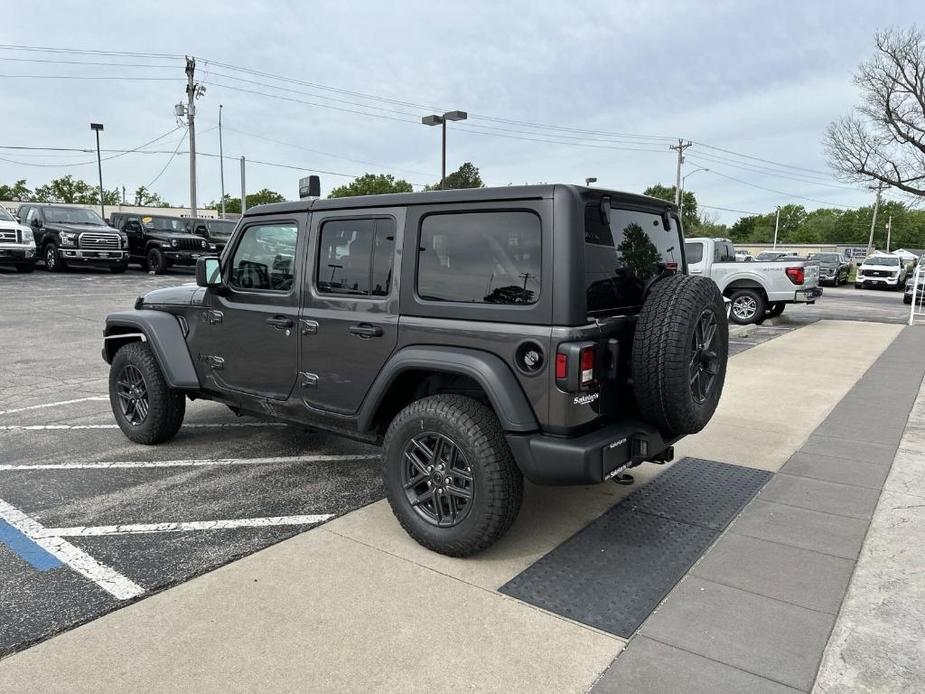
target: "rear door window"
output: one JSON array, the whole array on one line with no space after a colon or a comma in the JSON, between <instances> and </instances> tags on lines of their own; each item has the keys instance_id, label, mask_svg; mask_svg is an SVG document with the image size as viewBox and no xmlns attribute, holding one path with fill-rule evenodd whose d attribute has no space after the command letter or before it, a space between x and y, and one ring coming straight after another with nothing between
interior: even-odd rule
<instances>
[{"instance_id":1,"label":"rear door window","mask_svg":"<svg viewBox=\"0 0 925 694\"><path fill-rule=\"evenodd\" d=\"M389 295L391 286L395 240L395 220L390 218L335 220L324 222L321 227L319 255L316 274L316 285L319 293L358 296L385 297Z\"/></svg>"},{"instance_id":2,"label":"rear door window","mask_svg":"<svg viewBox=\"0 0 925 694\"><path fill-rule=\"evenodd\" d=\"M661 214L647 211L612 208L609 225L602 215L600 205L592 204L585 208L585 273L587 314L599 314L636 308L641 305L646 285L662 272L682 270L683 264L683 241L677 221L673 216L669 220L669 229L665 229Z\"/></svg>"},{"instance_id":3,"label":"rear door window","mask_svg":"<svg viewBox=\"0 0 925 694\"><path fill-rule=\"evenodd\" d=\"M417 291L422 300L473 303L516 305L535 304L539 297L541 282L541 220L535 213L526 211L486 211L480 212L427 215L422 221L418 257Z\"/></svg>"}]
</instances>

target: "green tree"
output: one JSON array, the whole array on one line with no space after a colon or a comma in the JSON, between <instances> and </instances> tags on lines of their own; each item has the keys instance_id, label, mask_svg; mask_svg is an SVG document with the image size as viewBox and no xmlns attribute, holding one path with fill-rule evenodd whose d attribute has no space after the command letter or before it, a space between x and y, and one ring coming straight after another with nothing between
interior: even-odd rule
<instances>
[{"instance_id":1,"label":"green tree","mask_svg":"<svg viewBox=\"0 0 925 694\"><path fill-rule=\"evenodd\" d=\"M145 186L141 186L136 189L134 196L134 204L137 206L162 207L170 207L169 203L164 201L158 194L148 190Z\"/></svg>"},{"instance_id":2,"label":"green tree","mask_svg":"<svg viewBox=\"0 0 925 694\"><path fill-rule=\"evenodd\" d=\"M683 191L682 219L682 223L686 235L697 235L696 230L700 225L697 202L694 193L690 191ZM647 188L643 193L645 195L674 203L676 194L676 186L665 186L658 183Z\"/></svg>"},{"instance_id":3,"label":"green tree","mask_svg":"<svg viewBox=\"0 0 925 694\"><path fill-rule=\"evenodd\" d=\"M285 201L285 197L281 194L271 190L264 188L252 194L247 194L246 198L248 209L257 205L281 202ZM225 209L227 213L241 214L241 202L240 198L235 198L225 194ZM220 209L221 205L221 201L212 201L208 206L213 209Z\"/></svg>"},{"instance_id":4,"label":"green tree","mask_svg":"<svg viewBox=\"0 0 925 694\"><path fill-rule=\"evenodd\" d=\"M61 178L55 179L46 184L35 189L34 199L39 202L49 202L83 204L92 204L98 201L98 193L92 185L80 179L76 179L71 175L67 175Z\"/></svg>"},{"instance_id":5,"label":"green tree","mask_svg":"<svg viewBox=\"0 0 925 694\"><path fill-rule=\"evenodd\" d=\"M0 184L0 200L25 202L30 200L33 192L27 187L25 179L21 179L11 186L4 184Z\"/></svg>"},{"instance_id":6,"label":"green tree","mask_svg":"<svg viewBox=\"0 0 925 694\"><path fill-rule=\"evenodd\" d=\"M412 192L412 185L403 179L397 179L389 174L377 174L367 173L346 184L333 189L328 198L338 198L362 195L371 195L391 193L401 193Z\"/></svg>"},{"instance_id":7,"label":"green tree","mask_svg":"<svg viewBox=\"0 0 925 694\"><path fill-rule=\"evenodd\" d=\"M479 168L470 162L466 162L459 167L456 171L447 175L445 180L442 184L439 182L431 186L426 186L424 190L451 190L456 189L479 188L485 187L480 175Z\"/></svg>"}]
</instances>

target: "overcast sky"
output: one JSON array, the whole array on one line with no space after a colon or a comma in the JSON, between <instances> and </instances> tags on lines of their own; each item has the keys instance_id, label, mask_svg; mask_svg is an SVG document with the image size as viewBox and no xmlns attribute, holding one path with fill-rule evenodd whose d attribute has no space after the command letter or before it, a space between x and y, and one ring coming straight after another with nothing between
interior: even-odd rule
<instances>
[{"instance_id":1,"label":"overcast sky","mask_svg":"<svg viewBox=\"0 0 925 694\"><path fill-rule=\"evenodd\" d=\"M223 104L225 155L321 170L324 192L365 172L388 172L419 185L440 179L439 129L422 126L419 118L434 109L469 111L470 121L450 124L447 168L474 161L488 186L530 182L577 182L594 175L603 187L639 192L652 183L673 184L676 160L663 137L683 137L696 143L689 151L684 173L706 166L686 182L702 204L763 213L782 203L859 205L869 203L871 195L828 178L821 142L824 126L858 101L851 73L872 51L874 30L894 25L925 24L925 5L917 2L540 2L176 2L22 2L4 9L0 44L197 56L207 91L198 103L198 150L218 154L218 104ZM133 149L177 127L172 106L184 98L183 60L0 50L2 145L93 147L89 121L104 122L103 148ZM103 163L105 187L148 185L164 170L152 188L173 204L189 204L188 156L129 154ZM0 183L26 178L32 188L67 172L94 182L97 174L93 155L2 150L0 165ZM295 199L300 171L250 163L246 172L249 192L266 186ZM218 159L199 158L199 205L220 197ZM181 128L148 147L157 152L187 149ZM279 81L214 65L210 60L322 86ZM239 166L226 160L226 191L239 195ZM712 149L708 145L801 168L786 170ZM489 120L485 116L574 129L554 130ZM57 79L63 77L125 76L131 80ZM99 65L49 63L46 59L106 63ZM733 222L740 214L717 211L721 221ZM724 176L780 192L764 191ZM776 177L754 167L775 169Z\"/></svg>"}]
</instances>

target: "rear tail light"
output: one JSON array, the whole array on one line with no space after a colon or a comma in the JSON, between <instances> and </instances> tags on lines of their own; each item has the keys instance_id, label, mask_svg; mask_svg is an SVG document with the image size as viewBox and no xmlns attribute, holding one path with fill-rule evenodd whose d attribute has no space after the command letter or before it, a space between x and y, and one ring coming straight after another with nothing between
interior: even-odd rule
<instances>
[{"instance_id":1,"label":"rear tail light","mask_svg":"<svg viewBox=\"0 0 925 694\"><path fill-rule=\"evenodd\" d=\"M598 386L597 373L598 360L596 343L591 342L572 342L559 345L555 361L555 374L557 386L568 392L577 392L590 390Z\"/></svg>"},{"instance_id":2,"label":"rear tail light","mask_svg":"<svg viewBox=\"0 0 925 694\"><path fill-rule=\"evenodd\" d=\"M555 369L555 373L557 381L566 379L568 374L568 358L566 354L560 352L556 354Z\"/></svg>"},{"instance_id":3,"label":"rear tail light","mask_svg":"<svg viewBox=\"0 0 925 694\"><path fill-rule=\"evenodd\" d=\"M594 347L584 347L580 353L580 384L582 388L590 387L596 383L594 371L595 370L596 350Z\"/></svg>"},{"instance_id":4,"label":"rear tail light","mask_svg":"<svg viewBox=\"0 0 925 694\"><path fill-rule=\"evenodd\" d=\"M800 285L804 284L805 278L804 268L800 267L789 267L784 271L792 283L796 285Z\"/></svg>"}]
</instances>

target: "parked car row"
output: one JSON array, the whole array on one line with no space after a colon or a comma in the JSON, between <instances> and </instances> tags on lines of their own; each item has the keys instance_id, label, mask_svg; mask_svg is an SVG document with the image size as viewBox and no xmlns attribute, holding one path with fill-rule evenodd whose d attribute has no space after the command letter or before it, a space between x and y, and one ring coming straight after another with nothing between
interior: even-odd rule
<instances>
[{"instance_id":1,"label":"parked car row","mask_svg":"<svg viewBox=\"0 0 925 694\"><path fill-rule=\"evenodd\" d=\"M54 204L24 203L18 210L16 218L0 207L0 264L12 264L21 272L31 272L40 258L47 270L57 272L72 267L108 268L113 273L123 273L132 262L144 270L164 275L172 266L193 266L201 255L221 253L228 241L235 226L235 221L201 218L180 218L167 215L126 213L113 213L110 220L105 220L91 210Z\"/></svg>"}]
</instances>

